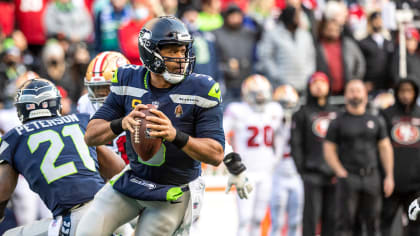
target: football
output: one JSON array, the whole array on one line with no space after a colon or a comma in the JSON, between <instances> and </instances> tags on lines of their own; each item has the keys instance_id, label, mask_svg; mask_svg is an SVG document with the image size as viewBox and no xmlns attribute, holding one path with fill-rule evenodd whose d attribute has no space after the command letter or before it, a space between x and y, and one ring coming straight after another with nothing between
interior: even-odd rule
<instances>
[{"instance_id":1,"label":"football","mask_svg":"<svg viewBox=\"0 0 420 236\"><path fill-rule=\"evenodd\" d=\"M131 142L132 146L135 151L143 161L149 161L159 150L162 144L162 139L149 136L150 129L146 128L146 124L152 124L154 123L146 120L147 119L138 118L142 122L136 126L134 131L131 135ZM140 110L147 116L157 116L150 112L150 108L157 108L151 104L147 104L148 109Z\"/></svg>"}]
</instances>

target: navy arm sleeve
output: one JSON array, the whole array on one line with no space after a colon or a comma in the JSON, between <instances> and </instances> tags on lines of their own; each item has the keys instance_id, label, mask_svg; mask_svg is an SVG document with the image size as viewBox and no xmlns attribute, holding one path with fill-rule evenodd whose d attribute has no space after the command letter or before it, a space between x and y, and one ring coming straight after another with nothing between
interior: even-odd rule
<instances>
[{"instance_id":1,"label":"navy arm sleeve","mask_svg":"<svg viewBox=\"0 0 420 236\"><path fill-rule=\"evenodd\" d=\"M223 127L223 111L220 104L212 108L205 109L201 109L197 117L196 122L195 137L202 138L210 138L214 139L219 142L222 146L224 148L225 141L225 137Z\"/></svg>"}]
</instances>

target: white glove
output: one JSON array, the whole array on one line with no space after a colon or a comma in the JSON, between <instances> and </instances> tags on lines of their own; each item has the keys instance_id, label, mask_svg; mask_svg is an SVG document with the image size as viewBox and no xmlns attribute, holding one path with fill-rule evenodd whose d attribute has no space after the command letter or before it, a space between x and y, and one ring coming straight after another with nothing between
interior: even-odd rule
<instances>
[{"instance_id":1,"label":"white glove","mask_svg":"<svg viewBox=\"0 0 420 236\"><path fill-rule=\"evenodd\" d=\"M419 211L420 213L420 208L418 199L414 199L416 200L412 201L409 207L408 211L408 215L410 220L415 221L417 218Z\"/></svg>"},{"instance_id":2,"label":"white glove","mask_svg":"<svg viewBox=\"0 0 420 236\"><path fill-rule=\"evenodd\" d=\"M251 183L245 173L245 171L244 171L238 175L234 175L229 173L228 181L226 191L226 193L228 193L233 185L236 187L237 193L240 199L246 199L248 198L248 194L252 192L253 188L252 184Z\"/></svg>"}]
</instances>

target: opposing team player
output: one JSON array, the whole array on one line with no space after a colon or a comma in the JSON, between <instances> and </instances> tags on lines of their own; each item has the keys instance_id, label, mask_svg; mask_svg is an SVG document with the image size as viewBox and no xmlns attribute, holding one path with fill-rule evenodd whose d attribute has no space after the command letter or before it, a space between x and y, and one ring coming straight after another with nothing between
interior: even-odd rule
<instances>
[{"instance_id":1,"label":"opposing team player","mask_svg":"<svg viewBox=\"0 0 420 236\"><path fill-rule=\"evenodd\" d=\"M291 155L290 139L292 118L293 112L297 110L298 106L299 98L297 91L290 85L283 85L276 88L273 96L273 100L278 102L282 105L284 112L284 117L280 131L275 140L276 155L279 159L276 165L273 177L272 193L270 203L270 209L272 226L270 235L274 236L278 236L286 222L288 226L288 235L293 236L302 235L298 233L302 223L303 213L304 194L303 187L303 182L297 170L293 159Z\"/></svg>"},{"instance_id":2,"label":"opposing team player","mask_svg":"<svg viewBox=\"0 0 420 236\"><path fill-rule=\"evenodd\" d=\"M97 148L98 158L94 148L90 148L84 143L83 135L90 116L81 114L75 115L61 116L60 94L52 83L43 79L33 79L24 83L18 91L16 102L18 116L23 124L9 131L0 142L0 219L3 215L4 209L16 185L18 174L22 174L27 180L32 190L39 194L43 201L52 212L55 219L44 219L35 223L10 230L4 235L48 235L70 235L74 235L79 220L88 207L96 192L103 186L104 182L99 172L105 177L110 178L121 170L124 166L123 161L106 148Z\"/></svg>"},{"instance_id":3,"label":"opposing team player","mask_svg":"<svg viewBox=\"0 0 420 236\"><path fill-rule=\"evenodd\" d=\"M91 61L86 72L85 79L85 86L87 87L88 93L79 98L77 109L79 113L87 113L93 116L93 115L105 101L110 92L111 81L117 68L129 64L128 59L119 52L107 51L99 54ZM127 164L128 162L127 155L125 149L126 137L125 132L123 132L107 145L109 147L123 159Z\"/></svg>"},{"instance_id":4,"label":"opposing team player","mask_svg":"<svg viewBox=\"0 0 420 236\"><path fill-rule=\"evenodd\" d=\"M112 180L96 195L93 206L83 218L78 229L78 235L109 235L119 225L132 219L141 212L136 228L135 234L144 236L155 235L172 235L177 229L177 234L188 235L193 218L197 218L201 207L201 200L204 187L203 181L199 177L201 170L200 162L217 165L223 160L224 135L222 123L221 93L217 82L205 75L191 74L195 58L190 54L193 41L184 24L176 18L167 16L153 19L145 24L139 35L139 47L141 59L145 67L129 65L119 68L112 79L111 92L103 105L95 114L89 123L85 139L89 145L95 146L105 144L127 129L127 155L131 163L122 173ZM130 134L139 123L134 118L144 118L157 124L147 126L152 130L148 135L165 139L160 149L149 161L144 161L134 151L131 145ZM155 104L158 108L150 111L159 117L146 116L139 110L147 108L145 104Z\"/></svg>"},{"instance_id":5,"label":"opposing team player","mask_svg":"<svg viewBox=\"0 0 420 236\"><path fill-rule=\"evenodd\" d=\"M238 235L261 235L260 228L260 224L264 217L269 204L273 169L275 161L274 145L274 134L279 130L283 116L283 110L279 104L271 101L272 93L272 89L268 80L264 77L260 75L253 75L245 79L242 85L242 93L243 101L229 104L224 115L224 127L226 132L233 134L231 142L234 150L242 156L244 164L248 167L248 174L255 184L255 191L248 196L248 200L237 199L239 220Z\"/></svg>"}]
</instances>

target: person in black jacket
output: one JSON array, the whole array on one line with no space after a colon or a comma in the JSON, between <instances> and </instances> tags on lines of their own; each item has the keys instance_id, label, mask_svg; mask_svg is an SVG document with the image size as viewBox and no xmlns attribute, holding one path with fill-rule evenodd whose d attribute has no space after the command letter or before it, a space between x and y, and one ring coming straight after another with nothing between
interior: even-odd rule
<instances>
[{"instance_id":1,"label":"person in black jacket","mask_svg":"<svg viewBox=\"0 0 420 236\"><path fill-rule=\"evenodd\" d=\"M298 170L304 181L305 197L303 219L303 236L311 236L315 235L318 221L321 220L322 224L322 236L334 236L334 220L335 205L333 204L335 200L335 189L333 173L324 160L322 149L322 143L325 136L330 121L336 117L336 108L328 104L329 89L330 90L328 77L323 72L316 72L311 77L309 81L308 88L307 103L298 110L293 116L293 121L291 137L291 152Z\"/></svg>"},{"instance_id":2,"label":"person in black jacket","mask_svg":"<svg viewBox=\"0 0 420 236\"><path fill-rule=\"evenodd\" d=\"M395 88L395 104L384 111L383 116L385 120L393 148L395 159L394 169L395 187L393 194L388 198L383 198L383 207L381 217L382 218L381 225L382 236L390 236L392 224L400 206L403 206L405 215L407 214L410 202L420 195L420 174L419 170L420 164L420 108L416 103L418 95L419 89L415 82L409 79L405 79L399 81ZM420 221L410 221L405 230L405 235L409 236L414 235L420 235Z\"/></svg>"},{"instance_id":3,"label":"person in black jacket","mask_svg":"<svg viewBox=\"0 0 420 236\"><path fill-rule=\"evenodd\" d=\"M359 42L360 48L366 60L366 73L363 79L367 88L369 92L380 89L386 89L390 87L392 83L391 68L392 55L394 47L392 42L386 39L382 33L382 20L380 12L373 12L368 19L368 29L370 32L368 36Z\"/></svg>"}]
</instances>

